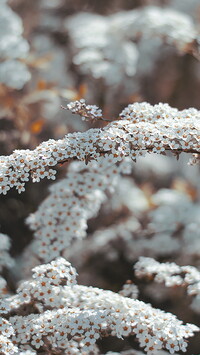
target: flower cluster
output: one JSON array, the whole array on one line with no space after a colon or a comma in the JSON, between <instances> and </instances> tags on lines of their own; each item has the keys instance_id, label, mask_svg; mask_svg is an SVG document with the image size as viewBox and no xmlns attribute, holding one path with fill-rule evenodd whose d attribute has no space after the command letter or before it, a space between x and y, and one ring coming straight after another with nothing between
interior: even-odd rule
<instances>
[{"instance_id":1,"label":"flower cluster","mask_svg":"<svg viewBox=\"0 0 200 355\"><path fill-rule=\"evenodd\" d=\"M79 101L75 101L68 104L67 105L67 109L69 109L72 113L80 115L83 121L92 120L98 120L102 119L103 121L102 111L95 105L86 105L84 98Z\"/></svg>"},{"instance_id":2,"label":"flower cluster","mask_svg":"<svg viewBox=\"0 0 200 355\"><path fill-rule=\"evenodd\" d=\"M19 61L20 58L24 58L27 54L29 50L29 46L27 41L22 37L23 28L21 19L18 15L14 13L6 3L6 0L1 0L0 24L1 22L0 31L1 35L0 48L0 82L10 87L17 89L21 89L24 85L30 78L30 74L26 66L23 62Z\"/></svg>"},{"instance_id":3,"label":"flower cluster","mask_svg":"<svg viewBox=\"0 0 200 355\"><path fill-rule=\"evenodd\" d=\"M161 8L154 6L146 6L138 9L126 11L122 11L110 16L103 16L91 13L80 13L71 17L66 19L65 27L69 34L71 41L73 62L83 74L90 75L95 79L103 79L107 85L119 85L124 81L138 73L140 60L144 54L141 49L140 44L147 39L157 38L164 42L174 46L182 52L189 52L193 50L194 42L197 37L197 30L191 18L185 14L170 8Z\"/></svg>"},{"instance_id":4,"label":"flower cluster","mask_svg":"<svg viewBox=\"0 0 200 355\"><path fill-rule=\"evenodd\" d=\"M186 319L192 323L197 321L196 314L184 309L184 319L178 320L178 314L182 315L186 292L192 299L191 309L200 313L200 274L199 267L200 245L200 223L199 180L200 150L200 110L193 108L179 110L159 101L172 103L178 107L198 107L198 89L200 85L199 57L200 49L199 20L200 0L141 0L131 5L129 0L112 1L108 8L106 1L89 1L84 13L81 1L45 0L32 2L24 7L25 1L0 0L0 93L2 130L0 138L4 156L0 156L0 193L9 197L1 196L0 214L3 232L9 222L9 233L14 237L16 226L23 226L11 222L36 208L25 221L31 231L29 242L24 235L24 228L15 232L19 237L17 248L13 245L11 257L9 253L10 243L8 236L0 232L0 355L128 355L164 355L188 351L188 338L200 331L199 324L185 324ZM28 181L43 182L37 187L32 186L17 203L15 189L20 193L24 192ZM52 180L47 198L41 203L41 189L45 183L44 179ZM33 70L33 81L20 92L12 89L22 89L30 77L28 66ZM65 170L60 181L55 184L57 170ZM133 281L128 280L131 267L136 262ZM143 300L149 298L158 309L139 300L140 293ZM140 279L137 287L134 281L145 276L149 278L145 286ZM60 111L61 100L68 100L65 109ZM193 168L185 168L188 154ZM19 15L23 17L24 29L27 39L23 38L23 25ZM72 265L78 268L80 284L77 284L77 271ZM195 353L195 338L190 350ZM29 41L33 50L29 55ZM18 149L9 155L15 145ZM158 103L152 105L145 100ZM81 116L79 121L73 114Z\"/></svg>"},{"instance_id":5,"label":"flower cluster","mask_svg":"<svg viewBox=\"0 0 200 355\"><path fill-rule=\"evenodd\" d=\"M87 220L95 216L98 212L101 205L106 199L105 191L109 189L111 191L116 186L121 171L125 170L125 163L116 166L109 157L98 158L98 162L93 161L88 163L87 168L83 162L72 162L66 178L55 184L50 189L51 192L49 196L40 206L36 212L28 217L27 223L34 232L35 241L29 247L29 251L37 256L41 261L47 262L52 260L62 254L72 243L76 239L80 240L86 236ZM26 249L24 259L30 263L31 259L30 254ZM26 270L28 266L25 261Z\"/></svg>"},{"instance_id":6,"label":"flower cluster","mask_svg":"<svg viewBox=\"0 0 200 355\"><path fill-rule=\"evenodd\" d=\"M37 324L37 317L31 316L31 314L26 317L18 316L18 311L14 317L12 311L25 305L27 308L27 312L29 312L28 305L34 304L35 307L40 313L42 309L53 309L56 307L61 309L68 306L68 300L61 295L61 291L65 286L73 286L76 282L76 272L65 259L60 258L50 264L42 265L33 269L33 280L30 282L26 281L20 284L17 295L8 297L1 300L1 314L6 315L11 311L12 315L10 318L11 323L4 318L1 318L4 323L9 325L12 331L5 330L1 325L0 332L1 336L12 337L12 342L8 343L9 349L6 348L7 340L2 341L2 354L11 354L17 352L17 347L12 345L21 343L25 345L23 349L26 349L26 342L28 346L32 335L31 343L36 349L43 345L43 340L38 341ZM29 327L31 334L26 334ZM35 324L35 328L31 322L31 320Z\"/></svg>"},{"instance_id":7,"label":"flower cluster","mask_svg":"<svg viewBox=\"0 0 200 355\"><path fill-rule=\"evenodd\" d=\"M91 129L86 132L69 134L64 138L57 141L52 139L46 142L41 143L35 150L16 150L11 156L0 156L0 192L6 194L10 188L15 187L20 192L25 190L25 183L31 176L34 182L46 178L54 180L56 171L50 167L53 167L59 163L74 159L85 161L87 164L89 160L97 160L103 155L109 155L113 163L121 161L126 157L130 157L134 162L138 156L145 155L146 152L162 154L169 150L179 155L182 151L190 153L199 154L200 150L199 140L200 138L199 111L193 108L180 111L171 107L167 104L160 104L153 106L147 103L135 103L124 109L120 115L121 119L118 121L114 121L102 129Z\"/></svg>"},{"instance_id":8,"label":"flower cluster","mask_svg":"<svg viewBox=\"0 0 200 355\"><path fill-rule=\"evenodd\" d=\"M173 315L153 308L148 304L122 296L111 291L105 291L97 288L75 285L76 272L65 259L60 258L46 265L41 265L33 269L33 279L22 283L18 289L17 294L0 301L0 312L2 316L2 324L6 324L1 331L3 354L11 354L18 351L16 349L23 351L28 349L44 351L60 351L64 354L74 354L74 348L79 347L88 354L96 349L96 342L99 338L111 335L121 338L131 335L135 335L141 347L150 355L163 348L168 350L172 354L177 350L185 351L187 346L186 339L194 334L199 328L191 324L184 325ZM4 332L14 345L12 351L5 349Z\"/></svg>"},{"instance_id":9,"label":"flower cluster","mask_svg":"<svg viewBox=\"0 0 200 355\"><path fill-rule=\"evenodd\" d=\"M119 291L119 294L125 297L128 297L133 299L137 299L138 297L139 291L137 285L133 284L131 280L127 280L125 284L123 286L121 291Z\"/></svg>"},{"instance_id":10,"label":"flower cluster","mask_svg":"<svg viewBox=\"0 0 200 355\"><path fill-rule=\"evenodd\" d=\"M17 348L10 339L10 337L14 335L14 329L11 324L12 323L8 322L5 318L0 317L0 353L3 354L12 354L17 352Z\"/></svg>"},{"instance_id":11,"label":"flower cluster","mask_svg":"<svg viewBox=\"0 0 200 355\"><path fill-rule=\"evenodd\" d=\"M114 18L114 23L121 28L123 32L128 33L128 37L133 39L144 36L149 38L152 36L156 36L161 38L168 43L174 45L180 50L185 50L188 44L191 44L197 36L198 32L191 18L183 13L176 11L166 7L165 8L161 8L154 6L146 6L146 7L139 9L125 12L127 13L116 14L116 18ZM126 21L123 23L124 19Z\"/></svg>"},{"instance_id":12,"label":"flower cluster","mask_svg":"<svg viewBox=\"0 0 200 355\"><path fill-rule=\"evenodd\" d=\"M71 42L73 59L74 64L78 66L82 74L90 74L96 79L103 79L107 85L119 85L123 80L125 76L132 76L135 74L138 60L138 53L137 46L129 40L123 41L119 29L115 31L112 18L90 13L80 13L67 19L65 25L67 31L68 31Z\"/></svg>"},{"instance_id":13,"label":"flower cluster","mask_svg":"<svg viewBox=\"0 0 200 355\"><path fill-rule=\"evenodd\" d=\"M136 276L139 278L146 277L150 278L154 278L155 282L161 283L164 282L166 287L173 287L177 286L186 287L188 295L195 296L193 303L194 309L197 310L197 303L199 307L200 299L200 273L195 267L191 266L180 266L175 263L170 263L168 262L164 263L160 263L155 260L151 258L144 257L140 257L139 261L134 266Z\"/></svg>"}]
</instances>

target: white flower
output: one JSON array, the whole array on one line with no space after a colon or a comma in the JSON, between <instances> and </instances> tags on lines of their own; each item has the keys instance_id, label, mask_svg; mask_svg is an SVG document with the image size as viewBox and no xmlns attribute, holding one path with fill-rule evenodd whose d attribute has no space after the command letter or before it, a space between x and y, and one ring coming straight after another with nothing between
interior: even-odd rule
<instances>
[{"instance_id":1,"label":"white flower","mask_svg":"<svg viewBox=\"0 0 200 355\"><path fill-rule=\"evenodd\" d=\"M43 340L41 339L40 335L33 335L31 340L31 344L38 349L44 344Z\"/></svg>"}]
</instances>

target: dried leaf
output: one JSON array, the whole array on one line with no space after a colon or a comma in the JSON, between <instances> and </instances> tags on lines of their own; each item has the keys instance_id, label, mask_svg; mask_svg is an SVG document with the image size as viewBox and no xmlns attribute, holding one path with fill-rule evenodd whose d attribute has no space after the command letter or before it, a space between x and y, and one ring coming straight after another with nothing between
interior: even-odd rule
<instances>
[{"instance_id":1,"label":"dried leaf","mask_svg":"<svg viewBox=\"0 0 200 355\"><path fill-rule=\"evenodd\" d=\"M39 119L33 122L30 127L30 132L34 134L39 134L42 130L44 126L45 122L45 119L41 118L42 119Z\"/></svg>"}]
</instances>

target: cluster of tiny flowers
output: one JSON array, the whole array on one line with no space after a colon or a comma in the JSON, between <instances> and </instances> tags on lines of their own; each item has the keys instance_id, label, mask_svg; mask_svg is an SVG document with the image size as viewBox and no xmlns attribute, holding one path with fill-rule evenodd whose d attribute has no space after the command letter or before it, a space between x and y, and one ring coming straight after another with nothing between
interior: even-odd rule
<instances>
[{"instance_id":1,"label":"cluster of tiny flowers","mask_svg":"<svg viewBox=\"0 0 200 355\"><path fill-rule=\"evenodd\" d=\"M186 339L200 329L192 324L184 324L173 315L153 308L143 302L126 297L113 292L91 287L76 285L76 272L68 262L61 257L49 264L40 266L33 269L33 279L22 283L17 290L17 294L0 301L0 311L2 318L2 325L0 329L2 340L2 354L8 355L19 351L43 351L47 353L54 351L59 354L74 355L79 348L81 352L88 354L92 352L97 353L96 342L100 337L114 336L121 338L134 334L140 346L150 355L163 348L167 350L172 354L178 350L186 351L187 344ZM14 346L12 351L6 350L4 336L11 342L9 346Z\"/></svg>"},{"instance_id":2,"label":"cluster of tiny flowers","mask_svg":"<svg viewBox=\"0 0 200 355\"><path fill-rule=\"evenodd\" d=\"M23 304L28 304L34 301L39 308L37 309L40 311L43 304L43 309L52 309L56 307L68 306L68 301L62 297L62 290L63 286L72 286L76 284L76 270L65 259L60 257L49 264L41 265L33 269L33 279L31 282L27 281L22 282L18 288L17 295L13 296L9 296L1 300L1 308L0 313L2 314L10 312L17 307ZM39 307L39 302L41 304Z\"/></svg>"},{"instance_id":3,"label":"cluster of tiny flowers","mask_svg":"<svg viewBox=\"0 0 200 355\"><path fill-rule=\"evenodd\" d=\"M72 113L80 115L83 121L98 120L103 120L102 111L103 110L99 109L96 105L86 105L86 103L84 99L79 100L81 101L75 101L68 104L67 107Z\"/></svg>"},{"instance_id":4,"label":"cluster of tiny flowers","mask_svg":"<svg viewBox=\"0 0 200 355\"><path fill-rule=\"evenodd\" d=\"M22 36L23 29L22 22L19 16L11 10L11 8L6 4L6 0L1 0L1 4L0 21L1 25L0 30L1 39L0 44L0 82L10 87L17 89L21 89L24 85L30 78L30 74L25 64L18 60L21 58L23 58L28 55L29 47L28 43Z\"/></svg>"},{"instance_id":5,"label":"cluster of tiny flowers","mask_svg":"<svg viewBox=\"0 0 200 355\"><path fill-rule=\"evenodd\" d=\"M126 35L122 35L121 29L114 26L114 18L112 21L112 16L103 16L95 14L83 12L69 18L67 18L65 26L70 38L71 48L73 58L73 62L81 73L92 76L95 79L100 79L109 86L118 85L123 82L126 86L126 81L128 77L132 77L136 73L139 53L136 45Z\"/></svg>"},{"instance_id":6,"label":"cluster of tiny flowers","mask_svg":"<svg viewBox=\"0 0 200 355\"><path fill-rule=\"evenodd\" d=\"M123 285L122 290L119 291L119 294L125 297L128 297L133 299L137 299L138 297L139 291L137 285L133 284L134 283L130 280L127 280L125 284Z\"/></svg>"},{"instance_id":7,"label":"cluster of tiny flowers","mask_svg":"<svg viewBox=\"0 0 200 355\"><path fill-rule=\"evenodd\" d=\"M176 319L176 317L171 314L166 314L159 310L154 309L150 306L140 301L121 296L110 291L105 291L95 288L91 288L76 285L72 290L72 293L68 292L71 302L75 299L74 294L76 294L77 299L73 306L86 307L92 309L101 309L101 311L106 311L106 316L101 316L105 323L103 325L105 334L124 338L123 337L131 335L135 335L141 347L143 347L147 354L155 354L157 350L165 348L173 354L175 351L180 349L185 351L187 344L183 338L188 336L192 330L198 330L197 326L189 325L183 326L181 322ZM175 336L173 331L175 326L177 332Z\"/></svg>"},{"instance_id":8,"label":"cluster of tiny flowers","mask_svg":"<svg viewBox=\"0 0 200 355\"><path fill-rule=\"evenodd\" d=\"M106 199L105 191L109 190L113 190L117 183L121 171L123 171L125 163L116 166L110 157L99 157L97 162L95 161L89 162L87 166L81 162L72 162L66 178L55 184L50 189L50 194L46 200L41 204L36 212L27 218L27 223L34 232L35 241L28 248L44 262L48 262L62 254L64 250L69 248L69 247L75 239L81 239L86 237L87 223L88 219L96 216L101 205ZM26 255L28 255L26 249L25 254L25 259L27 259ZM31 259L29 254L27 262ZM26 270L28 266L25 261Z\"/></svg>"},{"instance_id":9,"label":"cluster of tiny flowers","mask_svg":"<svg viewBox=\"0 0 200 355\"><path fill-rule=\"evenodd\" d=\"M129 29L135 32L136 37L139 33L141 37L142 36L147 37L155 36L159 37L168 43L172 44L182 51L187 50L188 44L192 44L196 37L197 39L198 31L196 27L190 16L174 10L170 8L160 8L156 6L148 6L150 7L145 7L138 11L136 9L136 16L130 25L128 23Z\"/></svg>"},{"instance_id":10,"label":"cluster of tiny flowers","mask_svg":"<svg viewBox=\"0 0 200 355\"><path fill-rule=\"evenodd\" d=\"M0 192L6 194L10 188L15 187L19 193L25 190L25 183L31 176L34 183L44 178L55 179L55 172L51 167L71 159L76 159L84 161L96 160L102 155L106 156L109 155L113 162L122 161L125 157L129 157L135 161L137 157L143 155L147 152L160 154L168 150L172 151L178 154L183 151L186 152L200 154L200 148L199 142L200 138L200 112L193 108L180 111L171 107L167 104L160 104L153 106L147 103L134 103L120 113L121 120L112 122L102 129L91 129L86 132L69 134L63 139L57 141L51 140L42 143L34 151L26 150L16 150L11 156L0 156Z\"/></svg>"},{"instance_id":11,"label":"cluster of tiny flowers","mask_svg":"<svg viewBox=\"0 0 200 355\"><path fill-rule=\"evenodd\" d=\"M191 266L179 266L175 263L170 263L168 262L164 263L160 263L155 260L151 258L145 257L140 257L139 261L134 265L136 276L140 278L146 276L151 278L153 276L155 281L159 283L164 282L166 287L181 286L187 287L187 291L188 295L197 295L200 299L200 273L195 267Z\"/></svg>"},{"instance_id":12,"label":"cluster of tiny flowers","mask_svg":"<svg viewBox=\"0 0 200 355\"><path fill-rule=\"evenodd\" d=\"M68 307L68 299L64 296L62 291L65 286L71 287L76 284L76 272L69 262L62 258L60 258L48 264L39 266L33 269L33 280L22 282L17 291L17 295L5 298L0 301L1 314L6 315L12 313L9 324L6 319L2 318L3 327L0 321L0 336L12 337L12 341L8 341L9 349L5 348L5 343L8 339L2 342L2 354L11 354L17 352L17 348L13 346L13 344L20 345L26 349L26 345L30 345L37 349L43 345L42 336L41 322L34 315L29 314L25 317L18 315L18 311L14 317L13 314L14 310L23 306L26 305L26 313L31 312L31 305L37 309L37 313L43 311L50 310L56 308L61 308ZM9 331L4 328L4 323L9 325ZM24 354L25 355L29 354L28 349L26 354L26 350ZM14 350L10 349L12 345ZM50 316L51 313L46 312ZM30 335L26 333L30 331ZM31 352L29 353L33 354L36 352ZM51 330L51 324L49 324Z\"/></svg>"},{"instance_id":13,"label":"cluster of tiny flowers","mask_svg":"<svg viewBox=\"0 0 200 355\"><path fill-rule=\"evenodd\" d=\"M10 355L17 352L17 348L10 339L14 334L14 328L13 328L11 323L5 319L1 317L0 318L0 353Z\"/></svg>"},{"instance_id":14,"label":"cluster of tiny flowers","mask_svg":"<svg viewBox=\"0 0 200 355\"><path fill-rule=\"evenodd\" d=\"M133 77L140 70L138 63L143 53L140 52L140 41L159 37L164 42L173 45L181 51L192 51L194 41L197 37L198 32L190 16L179 12L167 7L161 8L154 6L144 6L135 10L127 11L122 11L110 16L103 16L91 13L83 12L69 18L67 18L65 26L68 32L71 42L73 61L82 74L90 75L95 79L102 78L107 85L120 85L121 81L126 83L128 77ZM137 46L134 42L137 42Z\"/></svg>"},{"instance_id":15,"label":"cluster of tiny flowers","mask_svg":"<svg viewBox=\"0 0 200 355\"><path fill-rule=\"evenodd\" d=\"M130 122L133 129L135 139L137 142L137 146L143 148L144 140L145 142L146 149L150 150L155 153L161 153L166 150L192 152L200 153L200 147L199 143L200 137L200 125L199 120L200 114L198 110L192 108L179 111L175 108L171 108L168 104L164 104L160 103L153 106L145 102L143 103L137 103L128 105L122 112L120 115L121 119ZM137 131L140 127L140 132L144 134L143 138L139 136Z\"/></svg>"}]
</instances>

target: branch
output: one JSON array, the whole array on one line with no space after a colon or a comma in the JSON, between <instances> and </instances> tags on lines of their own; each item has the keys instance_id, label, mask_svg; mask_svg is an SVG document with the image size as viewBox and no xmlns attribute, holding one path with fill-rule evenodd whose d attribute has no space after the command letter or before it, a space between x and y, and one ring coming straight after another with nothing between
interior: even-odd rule
<instances>
[{"instance_id":1,"label":"branch","mask_svg":"<svg viewBox=\"0 0 200 355\"><path fill-rule=\"evenodd\" d=\"M26 222L34 232L34 239L30 246L25 251L23 257L23 274L30 270L30 265L33 261L33 255L40 259L41 263L50 261L57 257L62 255L65 250L71 248L71 245L74 240L80 240L86 236L87 224L87 220L96 216L102 204L106 199L105 191L114 189L118 182L119 173L125 169L125 164L119 164L119 166L115 166L110 159L103 157L98 165L95 161L89 163L86 168L84 163L73 162L67 174L66 178L51 186L49 195L42 203L36 212L28 217Z\"/></svg>"},{"instance_id":2,"label":"branch","mask_svg":"<svg viewBox=\"0 0 200 355\"><path fill-rule=\"evenodd\" d=\"M135 335L140 346L150 355L161 349L166 349L172 354L177 350L186 351L187 344L186 339L200 329L192 324L184 324L173 315L154 308L150 305L143 302L119 295L114 292L86 286L76 285L76 271L65 259L60 258L48 264L39 266L33 270L34 274L32 280L21 283L15 295L0 301L0 312L9 331L2 343L14 341L24 349L28 345L41 352L50 344L52 351L67 348L69 340L79 340L82 344L82 350L89 354L97 340L102 337L113 336L120 338ZM22 319L21 315L21 309L25 310Z\"/></svg>"},{"instance_id":3,"label":"branch","mask_svg":"<svg viewBox=\"0 0 200 355\"><path fill-rule=\"evenodd\" d=\"M139 261L134 266L136 278L148 277L158 283L164 283L166 287L185 287L187 290L187 294L191 296L195 296L195 300L198 305L199 306L200 298L200 274L199 270L195 267L191 266L180 266L175 263L168 263L170 262L160 263L152 258L146 257L140 257ZM198 314L199 312L199 308L198 306Z\"/></svg>"},{"instance_id":4,"label":"branch","mask_svg":"<svg viewBox=\"0 0 200 355\"><path fill-rule=\"evenodd\" d=\"M181 152L192 153L196 154L195 159L199 160L200 148L200 112L193 108L188 109L181 111L171 107L167 104L160 104L153 106L145 102L130 105L121 112L120 116L120 120L112 122L102 129L91 129L82 133L79 132L67 135L62 139L56 141L52 139L39 145L35 150L16 150L11 156L1 156L0 161L0 192L4 194L13 187L16 187L19 193L25 190L24 186L31 176L33 182L37 182L46 177L54 180L56 171L51 168L57 166L57 164L76 159L83 161L87 164L89 160L97 160L102 156L109 156L114 164L121 161L126 157L130 157L135 162L138 156L144 156L146 152L152 153L165 154L166 151L170 151L177 155Z\"/></svg>"}]
</instances>

